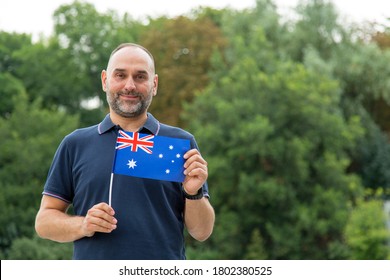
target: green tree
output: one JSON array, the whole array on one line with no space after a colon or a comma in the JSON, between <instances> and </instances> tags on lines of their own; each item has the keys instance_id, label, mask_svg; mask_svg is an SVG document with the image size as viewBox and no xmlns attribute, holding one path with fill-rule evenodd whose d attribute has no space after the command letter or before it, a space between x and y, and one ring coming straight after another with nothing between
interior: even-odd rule
<instances>
[{"instance_id":1,"label":"green tree","mask_svg":"<svg viewBox=\"0 0 390 280\"><path fill-rule=\"evenodd\" d=\"M0 73L9 72L7 73L13 74L15 70L19 65L18 61L13 58L13 52L24 47L28 47L32 46L31 36L26 34L8 33L0 30Z\"/></svg>"},{"instance_id":2,"label":"green tree","mask_svg":"<svg viewBox=\"0 0 390 280\"><path fill-rule=\"evenodd\" d=\"M224 258L242 258L247 248L254 248L248 241L256 228L263 237L267 255L272 259L304 259L343 258L330 250L335 246L342 246L342 233L348 217L349 206L359 194L360 186L359 181L355 176L345 174L349 161L346 152L353 147L354 141L362 132L357 119L345 120L336 108L338 92L337 87L333 82L308 72L303 67L290 65L282 68L276 73L272 74L259 73L251 61L245 60L237 63L228 77L219 83L212 84L203 94L199 96L189 112L189 117L197 111L197 118L191 120L191 126L210 164L210 186L224 186L212 189L212 197L218 219L212 240Z\"/></svg>"},{"instance_id":3,"label":"green tree","mask_svg":"<svg viewBox=\"0 0 390 280\"><path fill-rule=\"evenodd\" d=\"M21 237L30 238L33 234L35 216L38 209L45 179L56 148L63 137L78 126L78 116L70 116L64 113L43 109L39 101L29 103L26 93L22 93L13 96L14 110L7 118L0 118L0 203L0 213L7 213L1 216L0 221L2 225L0 232L0 249L5 256L14 240Z\"/></svg>"},{"instance_id":4,"label":"green tree","mask_svg":"<svg viewBox=\"0 0 390 280\"><path fill-rule=\"evenodd\" d=\"M2 86L0 90L0 116L5 117L11 113L13 109L12 97L26 91L22 80L18 79L16 75L16 70L20 67L21 63L18 59L14 57L14 52L24 47L32 47L31 36L24 34L9 33L0 31L0 82Z\"/></svg>"},{"instance_id":5,"label":"green tree","mask_svg":"<svg viewBox=\"0 0 390 280\"><path fill-rule=\"evenodd\" d=\"M13 111L14 107L14 105L12 101L12 97L15 95L20 95L20 94L25 92L25 89L23 83L18 79L8 73L1 73L0 71L0 83L2 86L0 89L0 116L3 117L7 117Z\"/></svg>"},{"instance_id":6,"label":"green tree","mask_svg":"<svg viewBox=\"0 0 390 280\"><path fill-rule=\"evenodd\" d=\"M243 15L227 18L226 32L236 35L229 37L231 43L224 56L214 56L213 61L219 68L209 85L188 108L186 114L191 130L196 136L209 163L211 194L217 217L216 227L209 246L219 253L220 258L238 259L253 256L256 247L271 259L334 259L346 257L346 249L342 239L350 208L363 191L358 176L345 173L350 163L349 154L364 131L357 116L345 117L340 107L340 84L327 75L296 63L278 61L270 37L262 27L247 19L246 10ZM256 8L249 17L262 19L262 11L271 11L272 5L265 9ZM258 1L258 5L266 5L268 1Z\"/></svg>"},{"instance_id":7,"label":"green tree","mask_svg":"<svg viewBox=\"0 0 390 280\"><path fill-rule=\"evenodd\" d=\"M356 114L360 116L367 132L364 138L359 143L353 156L354 160L350 170L357 173L362 177L365 187L370 188L377 188L382 187L386 189L390 189L390 178L388 172L390 164L390 158L385 155L389 155L390 147L388 136L388 107L390 103L389 97L390 87L390 51L381 49L373 43L364 43L360 42L359 44L341 44L328 63L333 66L333 75L339 79L342 87L342 94L341 105L346 116Z\"/></svg>"},{"instance_id":8,"label":"green tree","mask_svg":"<svg viewBox=\"0 0 390 280\"><path fill-rule=\"evenodd\" d=\"M7 255L7 259L16 260L68 260L72 258L73 248L72 243L59 243L47 240L42 239L34 235L34 238L29 238L23 237L15 239Z\"/></svg>"},{"instance_id":9,"label":"green tree","mask_svg":"<svg viewBox=\"0 0 390 280\"><path fill-rule=\"evenodd\" d=\"M349 39L350 34L341 22L339 15L333 3L328 0L301 0L294 11L296 11L298 20L287 23L290 28L291 32L287 33L285 37L285 48L294 60L302 61L303 59L305 49L309 46L315 48L320 53L322 58L328 60L341 41Z\"/></svg>"},{"instance_id":10,"label":"green tree","mask_svg":"<svg viewBox=\"0 0 390 280\"><path fill-rule=\"evenodd\" d=\"M390 255L390 251L387 245L390 235L390 234L386 229L386 220L383 208L383 202L379 200L371 200L367 201L361 201L351 214L345 231L345 237L350 249L351 258L358 260L380 260L387 259Z\"/></svg>"},{"instance_id":11,"label":"green tree","mask_svg":"<svg viewBox=\"0 0 390 280\"><path fill-rule=\"evenodd\" d=\"M248 245L246 254L243 259L255 260L264 259L268 259L267 253L265 252L264 245L264 241L260 233L259 229L254 229L252 233L251 238Z\"/></svg>"},{"instance_id":12,"label":"green tree","mask_svg":"<svg viewBox=\"0 0 390 280\"><path fill-rule=\"evenodd\" d=\"M88 86L88 82L78 70L78 65L72 61L71 57L68 51L60 47L59 43L54 38L46 42L39 42L31 46L19 49L12 54L20 62L20 66L16 69L16 76L23 81L29 96L30 100L41 99L42 106L55 109L62 108L68 111L68 113L75 113L80 109L82 100L89 97L90 93L84 89Z\"/></svg>"},{"instance_id":13,"label":"green tree","mask_svg":"<svg viewBox=\"0 0 390 280\"><path fill-rule=\"evenodd\" d=\"M339 81L341 92L340 104L342 112L347 118L358 114L367 132L351 154L352 161L348 171L358 174L366 187L371 188L383 187L388 189L390 185L388 170L390 165L390 157L386 157L390 149L388 138L389 121L390 63L390 52L384 48L382 50L375 44L367 40L368 36L363 33L360 28L342 21L334 6L330 1L322 0L313 0L309 1L301 1L296 10L298 20L287 22L290 31L283 37L286 43L285 54L295 61L304 63L308 68L325 73L331 78Z\"/></svg>"},{"instance_id":14,"label":"green tree","mask_svg":"<svg viewBox=\"0 0 390 280\"><path fill-rule=\"evenodd\" d=\"M182 110L183 103L192 101L196 92L202 89L207 85L209 80L208 73L210 70L210 57L215 50L222 50L226 44L226 40L222 36L220 29L209 19L204 17L192 19L184 16L172 19L162 18L151 21L148 31L141 36L140 41L146 47L154 54L157 66L157 72L159 76L159 85L158 94L154 100L150 110L163 122L173 125L183 125L183 121L179 118ZM155 42L165 42L162 44L156 44Z\"/></svg>"}]
</instances>

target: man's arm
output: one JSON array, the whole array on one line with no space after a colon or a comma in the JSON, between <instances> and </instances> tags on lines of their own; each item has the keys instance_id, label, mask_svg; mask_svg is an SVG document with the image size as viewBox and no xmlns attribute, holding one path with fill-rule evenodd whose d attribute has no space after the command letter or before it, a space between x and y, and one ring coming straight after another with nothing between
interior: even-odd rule
<instances>
[{"instance_id":1,"label":"man's arm","mask_svg":"<svg viewBox=\"0 0 390 280\"><path fill-rule=\"evenodd\" d=\"M209 202L208 198L204 197L199 200L192 200L186 199L185 214L185 223L188 231L192 237L199 241L205 241L212 234L215 218L214 210Z\"/></svg>"},{"instance_id":2,"label":"man's arm","mask_svg":"<svg viewBox=\"0 0 390 280\"><path fill-rule=\"evenodd\" d=\"M194 200L186 199L184 216L186 228L192 237L200 241L206 240L211 234L213 230L215 218L215 213L207 197L204 197L198 200ZM184 155L186 162L184 166L186 178L183 184L184 191L190 195L195 195L207 180L208 174L207 163L201 156L198 150L192 149Z\"/></svg>"},{"instance_id":3,"label":"man's arm","mask_svg":"<svg viewBox=\"0 0 390 280\"><path fill-rule=\"evenodd\" d=\"M93 236L95 232L103 232L108 233L116 228L116 220L114 217L114 210L105 203L101 203L94 206L89 210L86 216L71 216L66 213L69 207L69 204L59 199L47 195L43 195L40 208L36 217L35 228L38 235L42 238L48 239L59 242L71 242L80 239L80 238Z\"/></svg>"}]
</instances>

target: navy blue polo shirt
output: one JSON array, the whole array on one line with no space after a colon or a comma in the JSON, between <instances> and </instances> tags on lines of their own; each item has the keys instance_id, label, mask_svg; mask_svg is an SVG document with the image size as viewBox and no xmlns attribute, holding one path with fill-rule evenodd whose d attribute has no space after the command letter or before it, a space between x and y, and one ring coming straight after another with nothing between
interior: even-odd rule
<instances>
[{"instance_id":1,"label":"navy blue polo shirt","mask_svg":"<svg viewBox=\"0 0 390 280\"><path fill-rule=\"evenodd\" d=\"M113 182L112 195L112 206L116 212L115 217L118 221L116 229L110 233L97 233L93 236L80 239L74 242L74 259L185 259L185 252L183 231L184 227L183 214L185 200L180 183L139 178L115 174ZM99 125L76 130L63 139L54 157L44 189L43 194L55 197L73 205L75 215L85 216L88 210L94 205L101 202L108 203L110 179L115 151L118 128L107 115ZM191 148L198 148L193 135L179 128L173 127L160 123L149 113L144 127L138 132L178 138L189 139L191 143ZM208 197L208 188L207 183L203 186L204 195Z\"/></svg>"}]
</instances>

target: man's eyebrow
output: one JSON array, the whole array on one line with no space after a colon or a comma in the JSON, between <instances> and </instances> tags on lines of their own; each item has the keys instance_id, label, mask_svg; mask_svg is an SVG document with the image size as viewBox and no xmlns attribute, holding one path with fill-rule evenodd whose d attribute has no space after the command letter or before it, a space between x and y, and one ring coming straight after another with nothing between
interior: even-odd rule
<instances>
[{"instance_id":1,"label":"man's eyebrow","mask_svg":"<svg viewBox=\"0 0 390 280\"><path fill-rule=\"evenodd\" d=\"M126 72L126 70L121 68L116 68L112 71L117 72Z\"/></svg>"},{"instance_id":2,"label":"man's eyebrow","mask_svg":"<svg viewBox=\"0 0 390 280\"><path fill-rule=\"evenodd\" d=\"M127 72L127 70L122 68L116 68L112 71L115 72ZM136 73L141 74L149 74L147 70L137 70Z\"/></svg>"},{"instance_id":3,"label":"man's eyebrow","mask_svg":"<svg viewBox=\"0 0 390 280\"><path fill-rule=\"evenodd\" d=\"M137 70L136 72L139 74L149 74L147 70Z\"/></svg>"}]
</instances>

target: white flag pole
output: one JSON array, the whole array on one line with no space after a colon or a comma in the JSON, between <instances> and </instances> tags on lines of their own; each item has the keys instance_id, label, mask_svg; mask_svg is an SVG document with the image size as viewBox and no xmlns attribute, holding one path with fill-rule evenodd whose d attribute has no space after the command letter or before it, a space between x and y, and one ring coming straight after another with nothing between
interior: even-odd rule
<instances>
[{"instance_id":1,"label":"white flag pole","mask_svg":"<svg viewBox=\"0 0 390 280\"><path fill-rule=\"evenodd\" d=\"M112 171L110 180L109 193L109 206L113 205L112 204L112 192L113 182L114 174Z\"/></svg>"}]
</instances>

